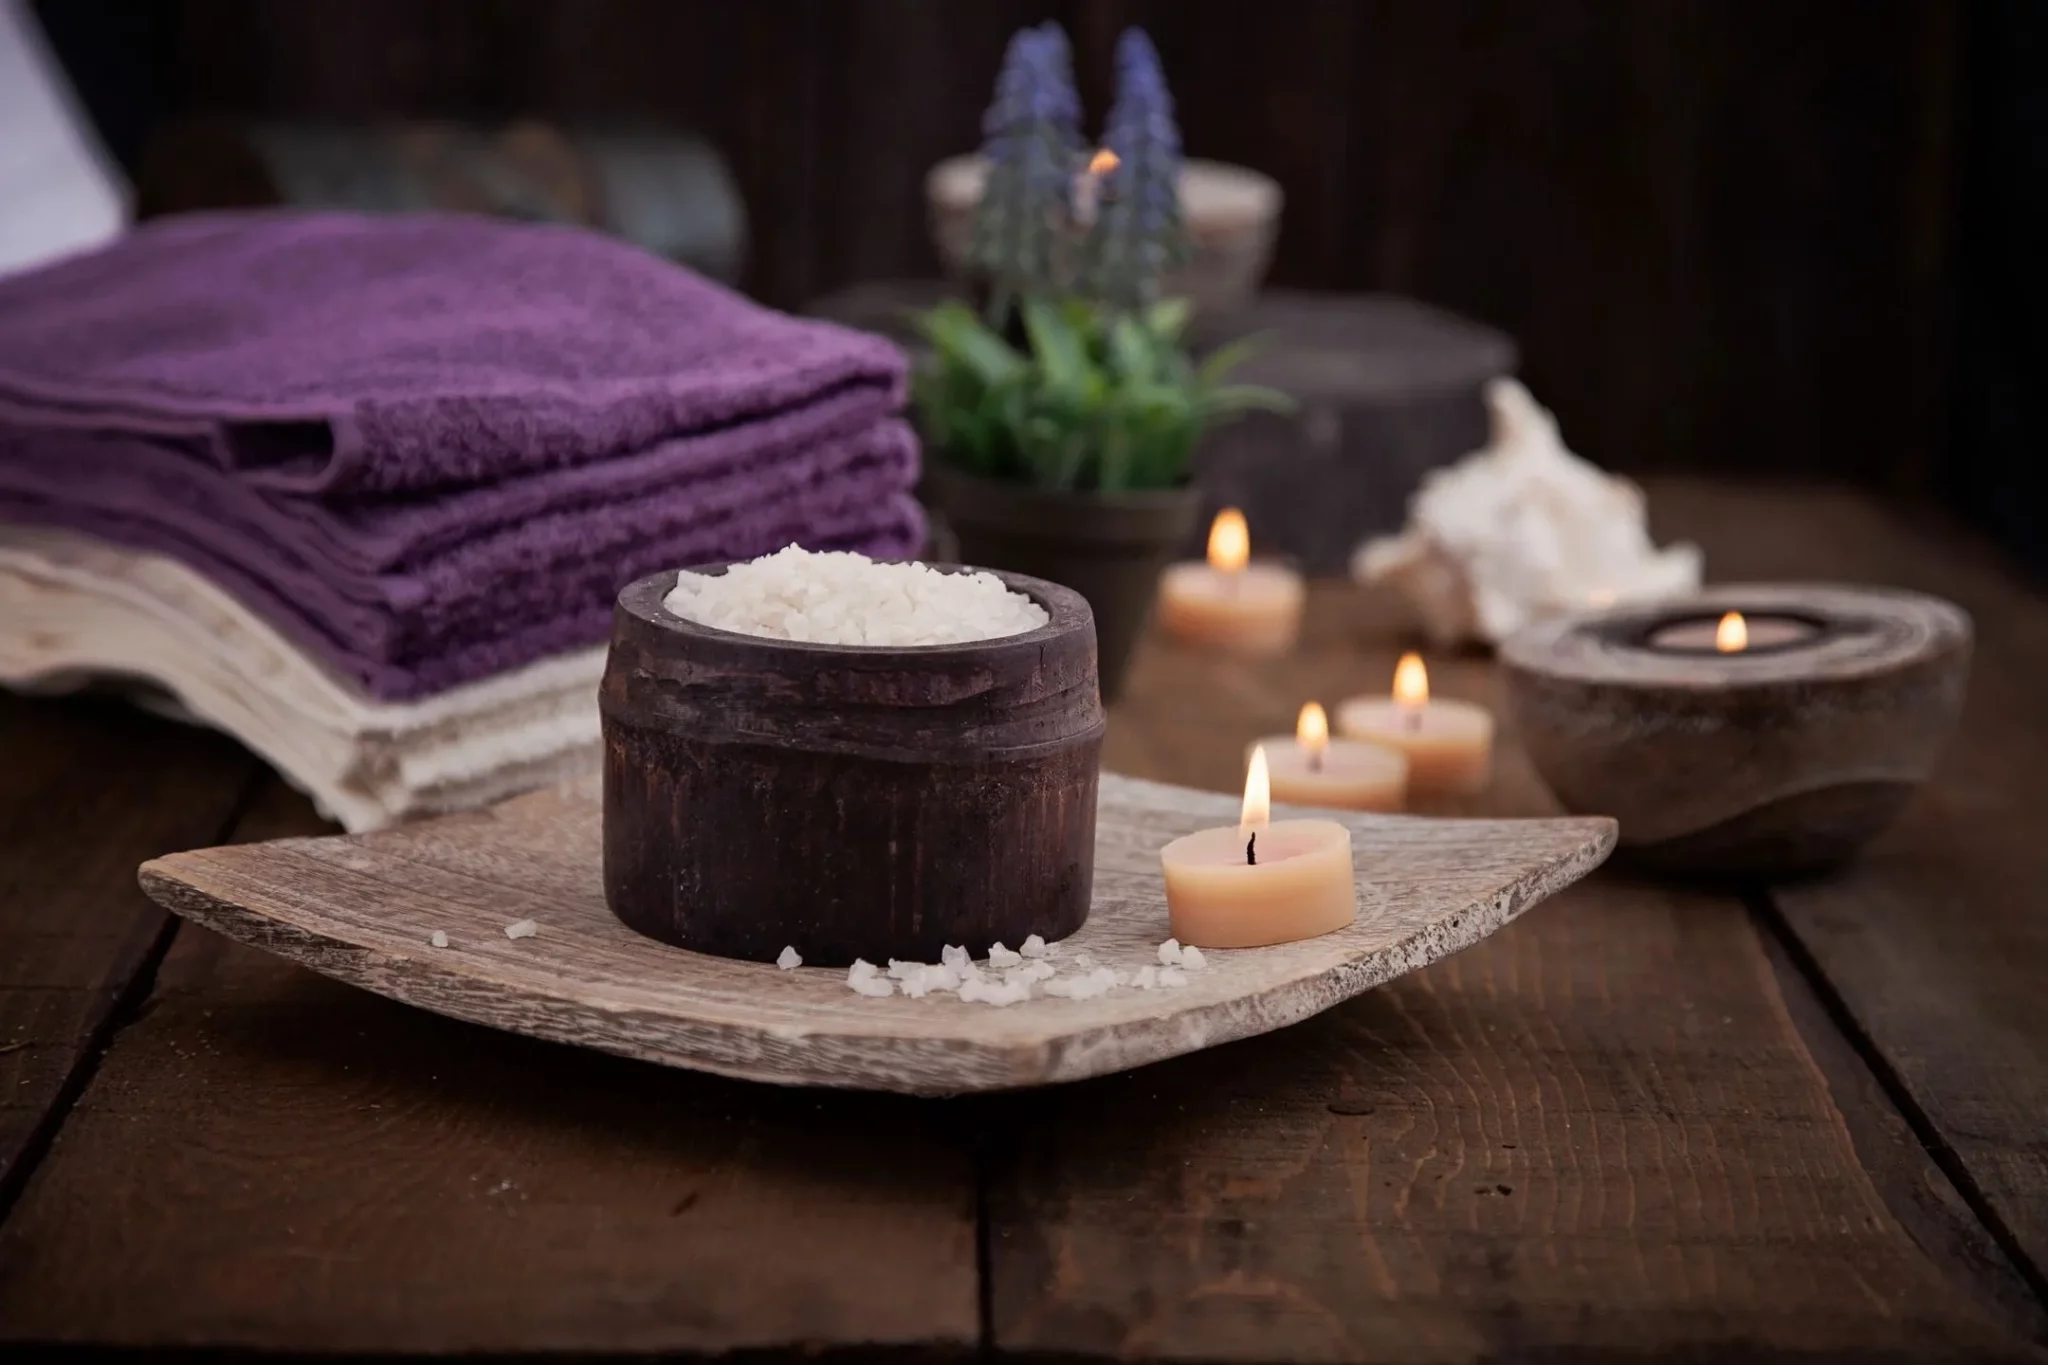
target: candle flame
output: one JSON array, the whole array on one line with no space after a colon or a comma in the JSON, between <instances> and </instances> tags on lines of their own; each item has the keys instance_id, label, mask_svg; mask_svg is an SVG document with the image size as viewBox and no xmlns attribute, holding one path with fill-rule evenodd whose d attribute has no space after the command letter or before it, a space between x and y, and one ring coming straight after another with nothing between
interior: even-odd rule
<instances>
[{"instance_id":1,"label":"candle flame","mask_svg":"<svg viewBox=\"0 0 2048 1365\"><path fill-rule=\"evenodd\" d=\"M1742 652L1748 648L1748 635L1745 618L1738 612L1729 612L1722 617L1716 629L1715 644L1717 651L1724 653Z\"/></svg>"},{"instance_id":2,"label":"candle flame","mask_svg":"<svg viewBox=\"0 0 2048 1365\"><path fill-rule=\"evenodd\" d=\"M1228 573L1240 572L1249 560L1249 539L1248 526L1243 513L1237 508L1226 508L1218 513L1212 524L1207 546L1207 562L1217 570Z\"/></svg>"},{"instance_id":3,"label":"candle flame","mask_svg":"<svg viewBox=\"0 0 2048 1365\"><path fill-rule=\"evenodd\" d=\"M1429 685L1426 667L1418 654L1411 652L1403 655L1398 663L1393 680L1393 698L1400 706L1414 708L1426 704L1429 699Z\"/></svg>"},{"instance_id":4,"label":"candle flame","mask_svg":"<svg viewBox=\"0 0 2048 1365\"><path fill-rule=\"evenodd\" d=\"M1302 748L1312 754L1321 754L1329 745L1329 725L1326 711L1319 703L1311 701L1303 706L1299 714L1296 732L1297 741Z\"/></svg>"},{"instance_id":5,"label":"candle flame","mask_svg":"<svg viewBox=\"0 0 2048 1365\"><path fill-rule=\"evenodd\" d=\"M1246 832L1264 829L1270 822L1270 782L1268 762L1264 746L1255 746L1250 760L1241 815L1240 830Z\"/></svg>"},{"instance_id":6,"label":"candle flame","mask_svg":"<svg viewBox=\"0 0 2048 1365\"><path fill-rule=\"evenodd\" d=\"M1095 151L1088 164L1087 170L1089 175L1099 177L1115 171L1120 164L1120 158L1115 152L1105 146Z\"/></svg>"}]
</instances>

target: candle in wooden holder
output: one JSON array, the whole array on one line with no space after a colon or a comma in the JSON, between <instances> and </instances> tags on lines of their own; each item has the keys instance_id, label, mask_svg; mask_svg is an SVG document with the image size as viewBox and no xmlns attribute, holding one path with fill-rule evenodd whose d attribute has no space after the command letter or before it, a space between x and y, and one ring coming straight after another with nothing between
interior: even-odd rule
<instances>
[{"instance_id":1,"label":"candle in wooden holder","mask_svg":"<svg viewBox=\"0 0 2048 1365\"><path fill-rule=\"evenodd\" d=\"M1218 513L1208 539L1207 562L1170 565L1160 582L1159 619L1163 629L1184 641L1230 652L1259 655L1286 652L1298 637L1305 593L1302 575L1282 565L1250 563L1249 529L1242 512L1230 507Z\"/></svg>"},{"instance_id":2,"label":"candle in wooden holder","mask_svg":"<svg viewBox=\"0 0 2048 1365\"><path fill-rule=\"evenodd\" d=\"M1247 747L1247 764L1261 747L1268 756L1272 798L1283 803L1360 811L1397 812L1404 808L1409 761L1397 750L1377 743L1331 738L1327 714L1321 705L1311 701L1301 709L1295 735L1263 737Z\"/></svg>"},{"instance_id":3,"label":"candle in wooden holder","mask_svg":"<svg viewBox=\"0 0 2048 1365\"><path fill-rule=\"evenodd\" d=\"M1408 761L1408 786L1412 792L1468 794L1485 789L1490 779L1494 717L1485 708L1469 702L1431 697L1426 668L1418 654L1404 654L1396 670L1391 697L1360 697L1341 703L1337 714L1338 728L1346 737L1382 744L1400 751Z\"/></svg>"},{"instance_id":4,"label":"candle in wooden holder","mask_svg":"<svg viewBox=\"0 0 2048 1365\"><path fill-rule=\"evenodd\" d=\"M1172 933L1181 943L1206 948L1260 947L1320 936L1348 926L1356 916L1356 893L1350 832L1334 821L1314 819L1271 821L1268 766L1264 750L1253 751L1240 825L1199 831L1165 845L1161 857Z\"/></svg>"}]
</instances>

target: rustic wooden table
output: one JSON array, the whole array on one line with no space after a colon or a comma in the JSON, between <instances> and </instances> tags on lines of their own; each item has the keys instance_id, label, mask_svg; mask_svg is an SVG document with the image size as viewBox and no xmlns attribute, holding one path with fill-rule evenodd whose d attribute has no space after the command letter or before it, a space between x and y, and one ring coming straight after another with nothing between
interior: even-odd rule
<instances>
[{"instance_id":1,"label":"rustic wooden table","mask_svg":"<svg viewBox=\"0 0 2048 1365\"><path fill-rule=\"evenodd\" d=\"M1661 532L1701 538L1716 578L1822 576L1900 583L1952 597L1974 612L1981 636L1965 728L1938 781L1862 863L1827 882L1722 893L1664 888L1604 872L1468 953L1286 1031L1119 1077L1042 1092L945 1103L752 1087L545 1045L418 1013L167 921L134 890L135 864L169 848L318 831L309 809L232 742L105 703L4 701L0 715L0 1343L296 1352L617 1354L840 1347L1212 1360L2043 1359L2048 1331L2048 717L2048 608L1963 543L1842 495L1664 486L1652 492ZM1395 645L1351 592L1320 590L1303 651L1283 661L1231 662L1146 646L1104 756L1118 770L1219 789L1237 785L1243 737L1286 726L1301 699L1384 685ZM1487 810L1534 814L1547 800L1510 742ZM1440 667L1444 693L1493 698L1489 665Z\"/></svg>"}]
</instances>

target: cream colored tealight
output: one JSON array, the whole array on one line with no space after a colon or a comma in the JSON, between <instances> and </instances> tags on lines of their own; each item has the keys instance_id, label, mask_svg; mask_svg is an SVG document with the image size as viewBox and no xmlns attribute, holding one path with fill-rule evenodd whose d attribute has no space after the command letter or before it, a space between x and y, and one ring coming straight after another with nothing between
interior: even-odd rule
<instances>
[{"instance_id":1,"label":"cream colored tealight","mask_svg":"<svg viewBox=\"0 0 2048 1365\"><path fill-rule=\"evenodd\" d=\"M1210 532L1206 563L1185 562L1170 566L1161 579L1157 611L1161 628L1185 642L1227 652L1258 655L1286 652L1298 637L1306 589L1301 575L1283 565L1250 563L1249 531L1243 513L1228 507L1217 515Z\"/></svg>"},{"instance_id":2,"label":"cream colored tealight","mask_svg":"<svg viewBox=\"0 0 2048 1365\"><path fill-rule=\"evenodd\" d=\"M1485 708L1469 702L1430 697L1426 669L1418 655L1404 655L1396 671L1392 695L1385 698L1354 698L1339 705L1336 726L1345 737L1380 744L1399 750L1408 761L1408 788L1411 793L1471 794L1482 790L1490 783L1494 716Z\"/></svg>"},{"instance_id":3,"label":"cream colored tealight","mask_svg":"<svg viewBox=\"0 0 2048 1365\"><path fill-rule=\"evenodd\" d=\"M1240 826L1204 830L1170 842L1160 851L1172 932L1178 943L1204 948L1251 948L1320 936L1348 926L1356 916L1356 892L1350 832L1334 821L1313 819L1271 821L1268 766L1264 750L1253 751Z\"/></svg>"},{"instance_id":4,"label":"cream colored tealight","mask_svg":"<svg viewBox=\"0 0 2048 1365\"><path fill-rule=\"evenodd\" d=\"M1404 809L1409 763L1399 750L1378 743L1330 738L1328 715L1320 704L1311 701L1302 707L1294 736L1267 736L1247 746L1247 764L1256 750L1264 748L1268 759L1272 800L1283 803L1328 808L1378 812L1398 812Z\"/></svg>"}]
</instances>

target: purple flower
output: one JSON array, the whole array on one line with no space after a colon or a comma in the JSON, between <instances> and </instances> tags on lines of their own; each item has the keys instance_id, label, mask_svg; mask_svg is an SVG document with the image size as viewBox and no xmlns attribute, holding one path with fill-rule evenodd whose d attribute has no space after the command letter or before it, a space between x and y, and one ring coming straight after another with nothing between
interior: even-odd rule
<instances>
[{"instance_id":1,"label":"purple flower","mask_svg":"<svg viewBox=\"0 0 2048 1365\"><path fill-rule=\"evenodd\" d=\"M1104 200L1085 248L1083 276L1090 290L1119 306L1136 306L1156 296L1161 274L1186 257L1187 241L1178 186L1184 161L1171 98L1155 48L1143 30L1133 27L1121 34L1116 50L1117 92L1105 129L1105 143L1118 157L1118 166L1106 179Z\"/></svg>"},{"instance_id":2,"label":"purple flower","mask_svg":"<svg viewBox=\"0 0 2048 1365\"><path fill-rule=\"evenodd\" d=\"M1059 226L1071 211L1072 167L1080 141L1080 105L1072 79L1070 50L1062 28L1051 22L1018 31L1010 41L983 124L988 177L976 215L968 260L993 278L998 296L1053 292Z\"/></svg>"}]
</instances>

